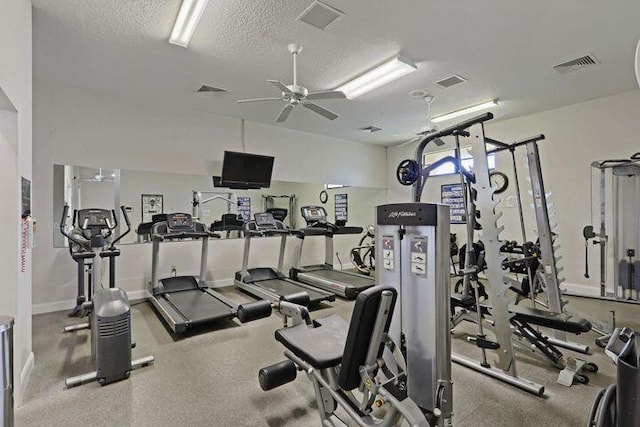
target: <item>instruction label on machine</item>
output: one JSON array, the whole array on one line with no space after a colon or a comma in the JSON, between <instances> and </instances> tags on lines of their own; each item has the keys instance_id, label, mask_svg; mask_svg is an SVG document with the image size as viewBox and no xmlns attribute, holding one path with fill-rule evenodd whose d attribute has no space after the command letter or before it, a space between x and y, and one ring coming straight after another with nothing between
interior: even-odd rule
<instances>
[{"instance_id":1,"label":"instruction label on machine","mask_svg":"<svg viewBox=\"0 0 640 427\"><path fill-rule=\"evenodd\" d=\"M419 275L426 275L427 269L427 237L413 237L411 240L411 273Z\"/></svg>"},{"instance_id":2,"label":"instruction label on machine","mask_svg":"<svg viewBox=\"0 0 640 427\"><path fill-rule=\"evenodd\" d=\"M382 240L383 244L383 265L384 269L389 270L394 270L394 238L391 236L383 236Z\"/></svg>"}]
</instances>

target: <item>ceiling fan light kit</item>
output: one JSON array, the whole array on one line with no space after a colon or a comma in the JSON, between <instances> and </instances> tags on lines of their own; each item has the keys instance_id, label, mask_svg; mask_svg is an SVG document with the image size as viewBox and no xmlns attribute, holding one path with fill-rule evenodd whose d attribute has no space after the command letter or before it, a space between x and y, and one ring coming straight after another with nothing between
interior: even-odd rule
<instances>
[{"instance_id":1,"label":"ceiling fan light kit","mask_svg":"<svg viewBox=\"0 0 640 427\"><path fill-rule=\"evenodd\" d=\"M293 84L287 85L278 80L268 80L266 81L276 87L281 93L280 97L243 99L236 102L243 103L267 101L285 101L286 105L282 109L275 121L281 123L286 121L290 113L295 106L300 105L330 120L334 120L339 117L337 114L311 101L313 100L332 99L345 99L345 94L340 91L331 91L309 92L307 88L298 84L297 75L297 56L302 50L302 46L295 44L291 44L287 47L293 58Z\"/></svg>"},{"instance_id":2,"label":"ceiling fan light kit","mask_svg":"<svg viewBox=\"0 0 640 427\"><path fill-rule=\"evenodd\" d=\"M455 118L475 112L485 109L500 105L498 99L494 99L480 104L474 105L442 115L434 117L430 120L434 123L437 123Z\"/></svg>"},{"instance_id":3,"label":"ceiling fan light kit","mask_svg":"<svg viewBox=\"0 0 640 427\"><path fill-rule=\"evenodd\" d=\"M183 0L169 40L169 43L187 48L202 15L209 1L210 0Z\"/></svg>"},{"instance_id":4,"label":"ceiling fan light kit","mask_svg":"<svg viewBox=\"0 0 640 427\"><path fill-rule=\"evenodd\" d=\"M336 89L344 93L348 99L353 99L417 70L417 65L413 62L398 56L349 81Z\"/></svg>"}]
</instances>

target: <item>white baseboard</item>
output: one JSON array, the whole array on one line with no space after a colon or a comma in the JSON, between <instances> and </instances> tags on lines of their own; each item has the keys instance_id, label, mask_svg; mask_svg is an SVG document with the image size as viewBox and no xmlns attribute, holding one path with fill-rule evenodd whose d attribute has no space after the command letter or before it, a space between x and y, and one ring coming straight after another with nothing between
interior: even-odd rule
<instances>
[{"instance_id":1,"label":"white baseboard","mask_svg":"<svg viewBox=\"0 0 640 427\"><path fill-rule=\"evenodd\" d=\"M560 286L564 294L577 296L596 297L600 295L600 291L599 287L580 284L568 283L564 283Z\"/></svg>"},{"instance_id":2,"label":"white baseboard","mask_svg":"<svg viewBox=\"0 0 640 427\"><path fill-rule=\"evenodd\" d=\"M34 315L60 311L71 310L75 305L75 299L71 299L67 300L37 304L32 305L32 314ZM207 282L207 285L213 288L217 288L231 286L234 284L233 278L226 278ZM147 298L147 289L139 289L137 290L127 291L128 300L137 300Z\"/></svg>"},{"instance_id":3,"label":"white baseboard","mask_svg":"<svg viewBox=\"0 0 640 427\"><path fill-rule=\"evenodd\" d=\"M20 378L19 387L14 395L14 406L18 407L21 405L24 392L28 386L34 366L34 353L30 352L26 362L20 374Z\"/></svg>"}]
</instances>

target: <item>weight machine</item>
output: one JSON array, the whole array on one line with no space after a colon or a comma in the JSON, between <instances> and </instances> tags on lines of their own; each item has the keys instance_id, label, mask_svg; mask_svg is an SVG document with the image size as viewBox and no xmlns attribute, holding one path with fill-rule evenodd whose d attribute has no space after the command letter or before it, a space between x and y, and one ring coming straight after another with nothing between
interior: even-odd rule
<instances>
[{"instance_id":1,"label":"weight machine","mask_svg":"<svg viewBox=\"0 0 640 427\"><path fill-rule=\"evenodd\" d=\"M192 218L198 220L202 220L202 205L206 204L215 200L223 200L226 204L226 213L232 213L232 206L237 206L235 194L231 192L207 191L202 191L192 190ZM209 196L203 199L203 195Z\"/></svg>"},{"instance_id":2,"label":"weight machine","mask_svg":"<svg viewBox=\"0 0 640 427\"><path fill-rule=\"evenodd\" d=\"M621 301L640 303L640 234L640 151L627 159L613 159L592 162L591 167L590 183L593 183L593 170L597 171L599 176L599 232L594 232L593 217L590 224L584 227L583 234L585 241L585 278L590 278L588 254L589 240L594 245L598 245L600 250L600 297L606 299L623 300ZM607 286L608 278L608 268L607 255L609 245L613 245L613 289ZM613 229L613 235L609 236L607 228L610 224ZM611 211L611 220L606 218ZM607 188L611 192L608 198ZM610 210L606 207L609 202ZM593 197L593 189L590 196Z\"/></svg>"},{"instance_id":3,"label":"weight machine","mask_svg":"<svg viewBox=\"0 0 640 427\"><path fill-rule=\"evenodd\" d=\"M286 195L272 195L262 195L263 207L262 212L270 212L277 208L276 203L277 199L288 199L288 213L289 213L287 221L284 219L279 219L284 222L288 222L287 226L292 229L296 229L296 221L295 217L296 207L296 194Z\"/></svg>"},{"instance_id":4,"label":"weight machine","mask_svg":"<svg viewBox=\"0 0 640 427\"><path fill-rule=\"evenodd\" d=\"M430 141L448 136L456 137L456 158L449 160L457 163L461 186L468 188L463 191L467 221L467 247L466 262L461 272L464 278L464 294L452 295L451 304L473 314L478 330L476 336L468 339L476 344L481 351L482 359L480 363L458 355L452 355L453 361L538 395L544 394L544 386L518 376L513 346L514 342L535 349L545 356L557 367L563 369L558 381L570 386L574 379L586 383L589 379L580 373L582 369L597 370L597 366L580 361L573 363L573 359L567 361L554 345L560 345L586 353L589 348L564 341L564 332L580 333L590 331L591 323L564 312L559 285L562 280L558 278L560 257L556 256L557 248L549 221L548 207L541 174L537 143L545 137L540 135L510 144L507 144L485 137L483 124L494 117L490 112L440 131L428 134L417 147L415 158L402 161L397 170L397 177L401 184L413 186L413 201L419 202L429 173L433 165L422 167L424 149ZM503 215L496 210L497 201L493 199L498 186L491 181L488 164L487 154L510 149L515 166L514 150L521 146L526 147L540 245L543 253L539 260L542 267L538 270L547 292L547 310L517 306L512 303L509 291L513 285L512 280L504 271L505 256L501 251L500 235L504 227L498 226L496 221ZM474 166L473 173L463 168L460 162L460 136L468 138L471 143ZM484 272L487 280L488 305L480 301L477 274L485 261L486 265ZM478 218L482 223L482 238L484 250L476 261L472 243ZM531 325L548 327L558 332L555 340L541 334ZM489 340L485 334L485 315L491 315L491 328L496 341ZM497 350L498 360L494 369L487 360L486 350ZM523 235L525 239L520 195L518 190L519 210ZM498 147L487 152L487 142ZM469 285L472 280L477 284L473 287Z\"/></svg>"}]
</instances>

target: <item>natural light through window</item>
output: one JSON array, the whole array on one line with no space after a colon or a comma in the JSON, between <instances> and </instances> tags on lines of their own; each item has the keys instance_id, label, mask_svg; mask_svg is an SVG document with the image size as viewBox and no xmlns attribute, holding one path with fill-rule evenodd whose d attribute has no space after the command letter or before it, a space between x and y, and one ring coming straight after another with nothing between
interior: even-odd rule
<instances>
[{"instance_id":1,"label":"natural light through window","mask_svg":"<svg viewBox=\"0 0 640 427\"><path fill-rule=\"evenodd\" d=\"M454 158L456 150L452 149L447 150L424 154L423 163L426 166L434 163L444 157L450 156ZM457 171L453 163L446 163L431 171L430 176L438 176L456 174ZM464 167L469 170L473 170L473 159L470 153L470 148L461 148L461 162ZM490 170L495 169L495 154L488 155L488 165ZM488 147L486 148L490 149L492 148Z\"/></svg>"}]
</instances>

